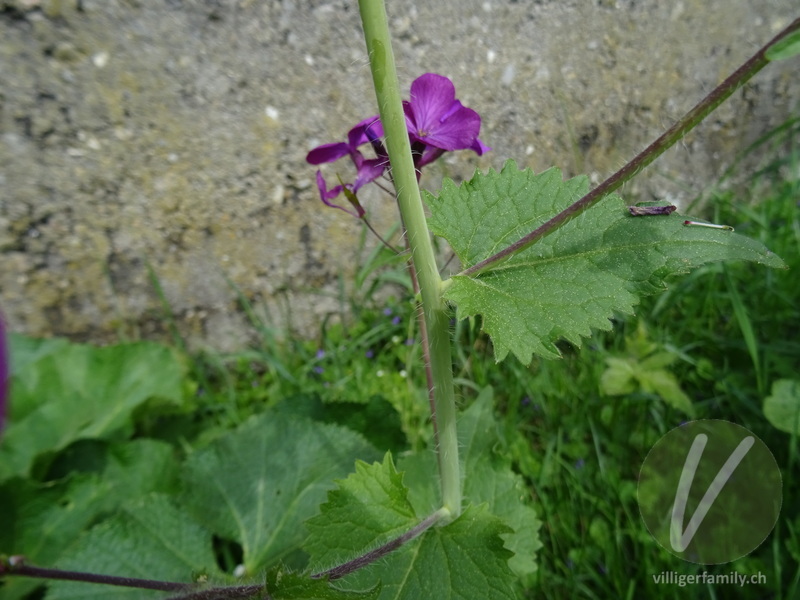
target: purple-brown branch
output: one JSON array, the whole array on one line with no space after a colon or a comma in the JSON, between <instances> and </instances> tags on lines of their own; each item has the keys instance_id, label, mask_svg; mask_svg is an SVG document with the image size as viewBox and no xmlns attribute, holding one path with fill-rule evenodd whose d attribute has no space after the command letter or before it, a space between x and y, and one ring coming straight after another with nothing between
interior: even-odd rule
<instances>
[{"instance_id":1,"label":"purple-brown branch","mask_svg":"<svg viewBox=\"0 0 800 600\"><path fill-rule=\"evenodd\" d=\"M800 18L798 18L763 47L711 92L668 130L623 167L579 200L510 246L459 273L459 275L474 276L532 245L535 241L559 227L594 204L632 178L635 174L649 165L693 128L766 65L770 61L765 57L768 49L787 36L800 29Z\"/></svg>"}]
</instances>

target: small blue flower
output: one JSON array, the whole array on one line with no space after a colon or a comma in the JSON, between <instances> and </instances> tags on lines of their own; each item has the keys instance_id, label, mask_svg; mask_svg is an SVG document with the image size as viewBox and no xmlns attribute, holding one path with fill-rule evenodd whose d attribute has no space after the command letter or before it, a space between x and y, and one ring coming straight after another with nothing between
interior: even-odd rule
<instances>
[{"instance_id":1,"label":"small blue flower","mask_svg":"<svg viewBox=\"0 0 800 600\"><path fill-rule=\"evenodd\" d=\"M372 359L374 356L374 352L370 349L365 352L365 357L368 359Z\"/></svg>"},{"instance_id":2,"label":"small blue flower","mask_svg":"<svg viewBox=\"0 0 800 600\"><path fill-rule=\"evenodd\" d=\"M326 354L324 350L322 349L318 349L316 353L316 357L317 359L321 359L325 357Z\"/></svg>"},{"instance_id":3,"label":"small blue flower","mask_svg":"<svg viewBox=\"0 0 800 600\"><path fill-rule=\"evenodd\" d=\"M323 373L324 372L324 368L320 366L317 366L313 368L313 371L318 375Z\"/></svg>"},{"instance_id":4,"label":"small blue flower","mask_svg":"<svg viewBox=\"0 0 800 600\"><path fill-rule=\"evenodd\" d=\"M392 324L394 325L398 325L401 323L401 319L399 316L395 316L392 320Z\"/></svg>"},{"instance_id":5,"label":"small blue flower","mask_svg":"<svg viewBox=\"0 0 800 600\"><path fill-rule=\"evenodd\" d=\"M415 339L413 338L409 338L405 340L405 345L408 346L414 345L415 341Z\"/></svg>"},{"instance_id":6,"label":"small blue flower","mask_svg":"<svg viewBox=\"0 0 800 600\"><path fill-rule=\"evenodd\" d=\"M580 469L584 468L585 464L585 460L583 458L579 458L575 463L575 467L576 469Z\"/></svg>"},{"instance_id":7,"label":"small blue flower","mask_svg":"<svg viewBox=\"0 0 800 600\"><path fill-rule=\"evenodd\" d=\"M392 309L387 307L388 308L384 308L383 311L384 316L390 316L393 314L393 310Z\"/></svg>"}]
</instances>

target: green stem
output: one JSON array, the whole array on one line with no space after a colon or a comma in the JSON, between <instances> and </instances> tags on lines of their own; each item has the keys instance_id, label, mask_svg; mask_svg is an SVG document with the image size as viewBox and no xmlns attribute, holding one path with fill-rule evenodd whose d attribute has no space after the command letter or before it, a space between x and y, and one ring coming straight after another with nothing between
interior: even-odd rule
<instances>
[{"instance_id":1,"label":"green stem","mask_svg":"<svg viewBox=\"0 0 800 600\"><path fill-rule=\"evenodd\" d=\"M422 306L428 333L430 362L433 384L435 415L438 431L437 447L443 506L455 519L461 512L461 487L456 424L456 414L451 355L449 318L441 293L442 280L439 275L417 181L402 105L385 8L383 0L359 0L359 6L387 151L389 155L399 208L406 228L413 261L420 287Z\"/></svg>"},{"instance_id":2,"label":"green stem","mask_svg":"<svg viewBox=\"0 0 800 600\"><path fill-rule=\"evenodd\" d=\"M766 54L769 48L785 37L800 29L800 19L796 19L719 85L668 130L617 172L579 200L513 244L458 274L468 276L474 276L491 267L495 268L504 260L528 247L545 235L558 228L568 220L579 214L628 181L658 158L664 152L676 143L769 62Z\"/></svg>"}]
</instances>

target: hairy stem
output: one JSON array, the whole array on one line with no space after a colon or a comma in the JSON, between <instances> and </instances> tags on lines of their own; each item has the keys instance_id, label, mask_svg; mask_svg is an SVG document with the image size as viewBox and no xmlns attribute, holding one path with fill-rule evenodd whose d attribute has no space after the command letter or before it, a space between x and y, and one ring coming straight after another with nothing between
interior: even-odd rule
<instances>
[{"instance_id":1,"label":"hairy stem","mask_svg":"<svg viewBox=\"0 0 800 600\"><path fill-rule=\"evenodd\" d=\"M449 318L441 293L442 281L438 271L418 186L402 105L384 3L380 0L358 0L381 121L384 129L386 147L390 160L399 208L406 228L413 261L420 288L424 316L428 335L430 366L433 380L435 413L438 433L437 448L443 506L455 517L461 513L461 487L456 425L456 414L451 355Z\"/></svg>"},{"instance_id":2,"label":"hairy stem","mask_svg":"<svg viewBox=\"0 0 800 600\"><path fill-rule=\"evenodd\" d=\"M22 557L12 556L0 563L0 575L13 575L43 579L73 581L92 583L169 592L185 592L197 588L196 584L153 580L123 577L38 567L26 564Z\"/></svg>"},{"instance_id":3,"label":"hairy stem","mask_svg":"<svg viewBox=\"0 0 800 600\"><path fill-rule=\"evenodd\" d=\"M769 62L765 54L769 48L788 35L800 29L800 18L798 18L768 43L719 85L668 130L623 167L579 200L513 244L458 274L472 277L491 267L495 267L504 260L528 247L540 238L561 226L569 219L579 214L621 186L654 161L665 151L676 143Z\"/></svg>"}]
</instances>

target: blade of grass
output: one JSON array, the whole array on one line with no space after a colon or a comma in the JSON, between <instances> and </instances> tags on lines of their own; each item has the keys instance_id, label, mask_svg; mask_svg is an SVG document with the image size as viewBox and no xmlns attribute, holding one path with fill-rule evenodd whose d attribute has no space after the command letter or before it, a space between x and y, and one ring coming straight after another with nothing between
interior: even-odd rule
<instances>
[{"instance_id":1,"label":"blade of grass","mask_svg":"<svg viewBox=\"0 0 800 600\"><path fill-rule=\"evenodd\" d=\"M728 292L730 296L734 315L741 331L755 371L757 387L760 396L764 396L766 393L765 385L759 349L759 343L754 330L747 308L743 302L741 297L731 276L728 266L723 266Z\"/></svg>"}]
</instances>

